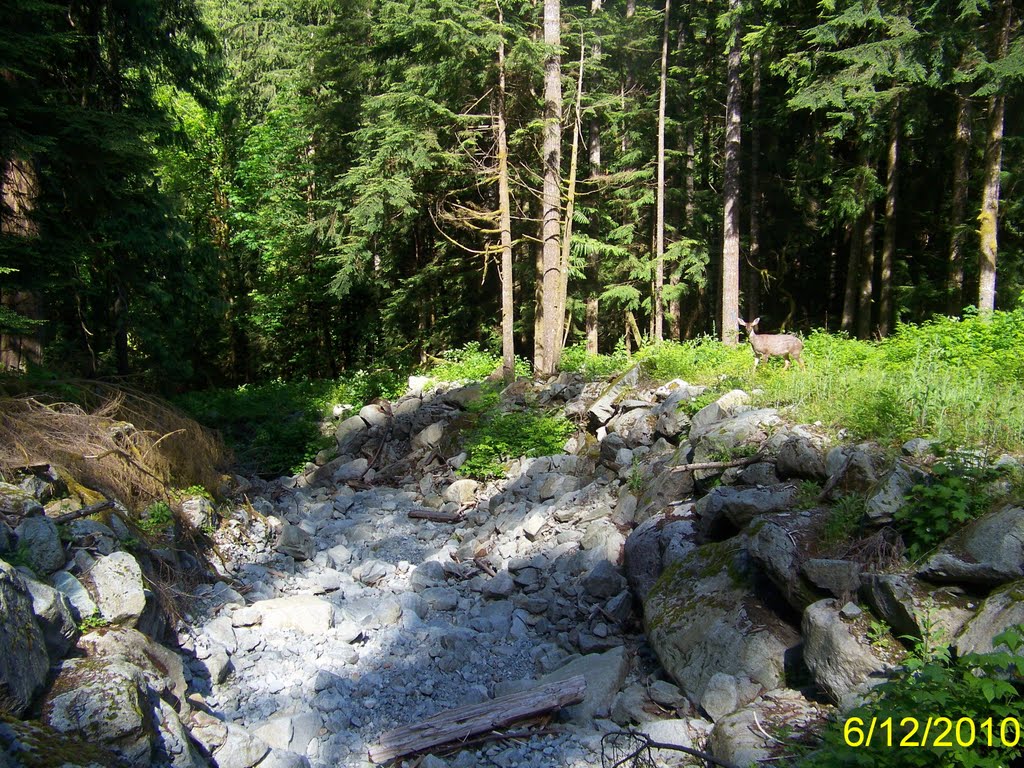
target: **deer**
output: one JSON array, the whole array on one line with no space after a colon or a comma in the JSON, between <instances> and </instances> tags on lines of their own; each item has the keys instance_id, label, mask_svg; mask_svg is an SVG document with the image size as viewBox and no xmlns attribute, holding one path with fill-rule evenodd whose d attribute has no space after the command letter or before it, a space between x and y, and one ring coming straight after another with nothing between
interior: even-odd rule
<instances>
[{"instance_id":1,"label":"deer","mask_svg":"<svg viewBox=\"0 0 1024 768\"><path fill-rule=\"evenodd\" d=\"M803 342L795 336L788 334L757 334L754 330L760 320L759 316L749 323L737 317L739 324L743 326L755 355L754 367L755 371L759 362L766 362L772 356L780 356L785 358L785 369L789 369L791 360L795 360L801 368L805 367L801 354L803 347Z\"/></svg>"}]
</instances>

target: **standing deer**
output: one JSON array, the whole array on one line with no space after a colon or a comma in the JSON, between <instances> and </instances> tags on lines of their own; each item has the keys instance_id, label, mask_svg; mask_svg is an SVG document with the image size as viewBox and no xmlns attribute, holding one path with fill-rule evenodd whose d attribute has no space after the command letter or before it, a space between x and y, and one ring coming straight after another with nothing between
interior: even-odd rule
<instances>
[{"instance_id":1,"label":"standing deer","mask_svg":"<svg viewBox=\"0 0 1024 768\"><path fill-rule=\"evenodd\" d=\"M743 326L746 331L748 339L755 354L755 372L759 362L766 362L772 356L781 356L785 358L785 369L789 368L791 360L795 360L801 368L805 367L801 357L803 342L795 336L787 334L757 334L754 330L760 320L759 316L749 323L739 318L738 323Z\"/></svg>"}]
</instances>

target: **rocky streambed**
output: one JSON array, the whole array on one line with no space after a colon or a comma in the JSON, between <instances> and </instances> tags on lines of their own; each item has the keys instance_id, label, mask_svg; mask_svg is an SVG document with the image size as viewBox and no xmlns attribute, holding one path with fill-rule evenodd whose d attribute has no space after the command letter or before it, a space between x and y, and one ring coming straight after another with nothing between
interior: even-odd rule
<instances>
[{"instance_id":1,"label":"rocky streambed","mask_svg":"<svg viewBox=\"0 0 1024 768\"><path fill-rule=\"evenodd\" d=\"M582 675L588 687L582 702L469 743L444 746L418 759L423 766L591 766L609 762L607 734L628 728L659 742L704 751L735 765L791 754L796 739L812 740L830 715L861 700L869 688L899 668L905 650L870 631L870 620L885 621L895 634L920 632L922 617L941 623L959 650L987 650L1000 629L1022 620L1019 582L1024 575L1024 510L1010 504L968 527L922 565L909 569L886 526L914 483L927 477L929 445L915 442L895 461L873 446L833 445L813 426L792 425L774 409L752 408L745 392L729 392L700 409L691 405L703 390L681 382L645 387L635 371L611 383L590 383L565 375L542 385L522 381L502 391L502 408L558 408L581 426L561 455L514 460L505 479L483 483L457 477L466 412L485 393L480 385L423 390L419 381L396 403L368 406L335 426L338 449L296 477L238 483L233 504L217 509L199 497L182 503L175 540L200 541L215 572L175 545L142 547L115 512L104 523L81 519L60 533L41 507L40 487L4 487L6 509L21 504L16 527L0 526L0 558L20 560L22 568L0 564L3 646L0 677L9 700L0 730L0 764L25 765L65 743L57 764L169 765L179 767L365 766L383 733L443 711ZM863 499L863 546L829 544L827 532L837 497L856 493ZM164 623L157 609L155 584L174 591L180 613ZM696 764L683 751L657 750L659 764ZM100 752L74 752L83 739Z\"/></svg>"}]
</instances>

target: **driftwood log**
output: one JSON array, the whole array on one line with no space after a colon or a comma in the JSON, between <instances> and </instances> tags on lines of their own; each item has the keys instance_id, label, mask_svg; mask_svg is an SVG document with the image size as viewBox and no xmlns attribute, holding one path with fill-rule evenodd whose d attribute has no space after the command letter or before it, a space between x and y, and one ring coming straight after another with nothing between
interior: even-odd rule
<instances>
[{"instance_id":1,"label":"driftwood log","mask_svg":"<svg viewBox=\"0 0 1024 768\"><path fill-rule=\"evenodd\" d=\"M418 508L410 511L407 516L411 519L422 519L435 522L452 523L460 522L463 518L462 514L458 513L449 513L431 509L423 508Z\"/></svg>"},{"instance_id":2,"label":"driftwood log","mask_svg":"<svg viewBox=\"0 0 1024 768\"><path fill-rule=\"evenodd\" d=\"M586 690L585 677L579 675L563 681L554 682L528 690L487 701L440 712L422 721L384 733L377 744L369 747L369 759L377 765L402 756L461 741L496 728L507 726L515 722L582 701Z\"/></svg>"}]
</instances>

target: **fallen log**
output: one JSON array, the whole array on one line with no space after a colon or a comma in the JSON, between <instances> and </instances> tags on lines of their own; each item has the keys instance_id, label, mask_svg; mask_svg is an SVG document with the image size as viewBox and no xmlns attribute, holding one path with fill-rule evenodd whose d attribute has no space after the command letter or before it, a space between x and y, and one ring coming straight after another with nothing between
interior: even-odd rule
<instances>
[{"instance_id":1,"label":"fallen log","mask_svg":"<svg viewBox=\"0 0 1024 768\"><path fill-rule=\"evenodd\" d=\"M582 701L586 690L586 680L581 674L563 681L554 682L528 690L480 703L443 711L412 725L404 726L382 734L378 743L369 748L369 760L378 764L406 755L466 739L484 732L509 725L517 721Z\"/></svg>"},{"instance_id":2,"label":"fallen log","mask_svg":"<svg viewBox=\"0 0 1024 768\"><path fill-rule=\"evenodd\" d=\"M114 507L114 501L106 500L52 518L55 524L60 524L70 522L109 508Z\"/></svg>"},{"instance_id":3,"label":"fallen log","mask_svg":"<svg viewBox=\"0 0 1024 768\"><path fill-rule=\"evenodd\" d=\"M670 472L693 471L730 468L733 467L744 466L766 460L758 453L757 455L742 458L728 461L704 462L694 463L675 466L669 469Z\"/></svg>"},{"instance_id":4,"label":"fallen log","mask_svg":"<svg viewBox=\"0 0 1024 768\"><path fill-rule=\"evenodd\" d=\"M425 508L423 509L413 509L408 514L409 519L423 519L435 522L455 523L462 521L462 515L459 513L449 513Z\"/></svg>"}]
</instances>

